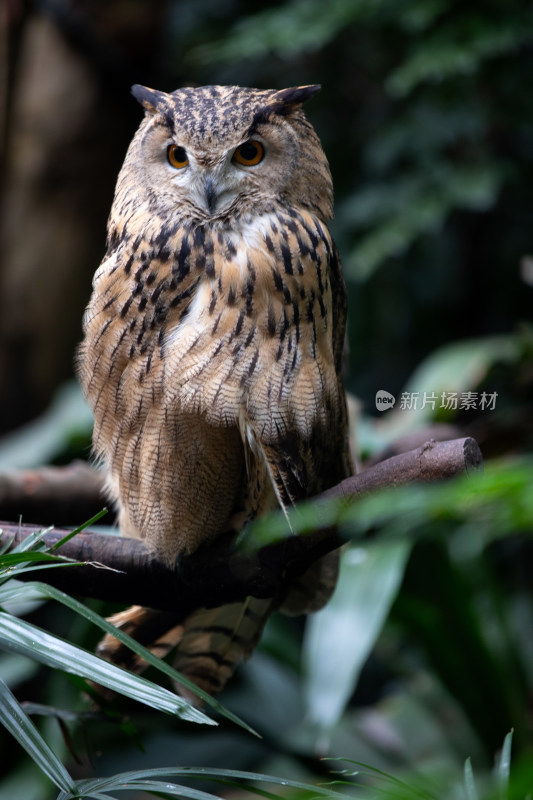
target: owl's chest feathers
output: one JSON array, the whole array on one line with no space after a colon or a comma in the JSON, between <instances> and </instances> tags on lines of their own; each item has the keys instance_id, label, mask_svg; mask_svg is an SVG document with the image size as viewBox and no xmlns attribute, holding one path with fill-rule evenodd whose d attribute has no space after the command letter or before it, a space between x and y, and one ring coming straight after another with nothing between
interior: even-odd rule
<instances>
[{"instance_id":1,"label":"owl's chest feathers","mask_svg":"<svg viewBox=\"0 0 533 800\"><path fill-rule=\"evenodd\" d=\"M107 391L102 387L112 376L117 384L113 413L143 416L149 406L180 407L186 412L208 414L219 424L234 424L247 389L260 372L276 370L289 381L290 373L297 369L303 356L316 359L318 350L330 347L331 300L328 280L329 234L310 214L275 213L245 222L235 229L185 226L167 236L131 237L123 249L103 263L94 280L99 308L89 308L86 326L92 331L91 354L95 367L90 378L95 393Z\"/></svg>"}]
</instances>

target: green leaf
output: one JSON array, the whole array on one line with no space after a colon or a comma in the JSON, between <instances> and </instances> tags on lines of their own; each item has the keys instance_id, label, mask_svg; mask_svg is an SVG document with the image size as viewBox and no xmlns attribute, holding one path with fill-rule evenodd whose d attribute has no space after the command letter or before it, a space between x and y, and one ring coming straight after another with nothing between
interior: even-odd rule
<instances>
[{"instance_id":1,"label":"green leaf","mask_svg":"<svg viewBox=\"0 0 533 800\"><path fill-rule=\"evenodd\" d=\"M355 765L359 769L351 770L333 771L333 774L344 774L349 776L364 775L368 775L378 778L383 784L395 787L398 791L391 795L391 799L398 800L405 797L405 800L437 800L437 798L430 797L427 792L413 785L411 786L404 781L384 770L363 762L352 759L341 757L335 758L326 758L325 761L341 761ZM384 794L385 798L389 792L380 787L380 795Z\"/></svg>"},{"instance_id":2,"label":"green leaf","mask_svg":"<svg viewBox=\"0 0 533 800\"><path fill-rule=\"evenodd\" d=\"M18 652L53 668L58 668L96 682L142 703L192 722L215 725L214 721L188 704L185 700L139 676L129 672L36 627L22 620L0 611L0 647L10 652Z\"/></svg>"},{"instance_id":3,"label":"green leaf","mask_svg":"<svg viewBox=\"0 0 533 800\"><path fill-rule=\"evenodd\" d=\"M505 738L497 765L497 775L499 794L500 800L506 800L508 794L511 760L511 754L513 731L510 731Z\"/></svg>"},{"instance_id":4,"label":"green leaf","mask_svg":"<svg viewBox=\"0 0 533 800\"><path fill-rule=\"evenodd\" d=\"M84 566L89 562L78 562L62 556L57 556L49 563L42 563L42 559L32 559L30 560L40 562L33 566L23 566L24 563L27 563L27 559L23 559L21 565L10 570L8 575L1 577L17 579L22 573L26 574L30 572L40 572L44 570L76 566ZM104 565L99 565L99 568L104 569L109 569L113 571L117 571Z\"/></svg>"},{"instance_id":5,"label":"green leaf","mask_svg":"<svg viewBox=\"0 0 533 800\"><path fill-rule=\"evenodd\" d=\"M465 790L466 800L478 800L478 796L475 784L471 761L469 757L465 762L464 767L464 784Z\"/></svg>"},{"instance_id":6,"label":"green leaf","mask_svg":"<svg viewBox=\"0 0 533 800\"><path fill-rule=\"evenodd\" d=\"M483 61L507 53L511 53L532 39L532 18L530 8L523 13L506 20L492 20L465 14L462 19L456 19L448 25L439 27L419 40L411 56L398 67L389 77L386 82L386 87L392 96L403 97L423 82L439 82L452 76L473 75L480 67ZM457 34L461 24L461 35Z\"/></svg>"},{"instance_id":7,"label":"green leaf","mask_svg":"<svg viewBox=\"0 0 533 800\"><path fill-rule=\"evenodd\" d=\"M89 797L93 800L116 800L113 796L96 792L88 794L80 791L79 788L74 793L70 792L62 792L57 796L56 800L78 800L78 798L83 798L83 800L88 800ZM76 782L78 787L80 782Z\"/></svg>"},{"instance_id":8,"label":"green leaf","mask_svg":"<svg viewBox=\"0 0 533 800\"><path fill-rule=\"evenodd\" d=\"M2 679L0 677L0 721L44 773L61 789L66 792L74 792L74 782L68 772L48 745L41 736L34 724L25 713L16 699Z\"/></svg>"},{"instance_id":9,"label":"green leaf","mask_svg":"<svg viewBox=\"0 0 533 800\"><path fill-rule=\"evenodd\" d=\"M98 788L104 788L110 791L130 791L134 790L161 793L166 796L191 798L191 800L222 800L221 796L166 781L159 781L144 779L134 779L127 776L125 780L122 775L118 775L110 780L106 779L100 781L80 781L77 785L77 790L83 797L100 798L109 795L102 795Z\"/></svg>"},{"instance_id":10,"label":"green leaf","mask_svg":"<svg viewBox=\"0 0 533 800\"><path fill-rule=\"evenodd\" d=\"M104 631L114 636L151 665L164 674L195 692L201 699L215 711L254 735L258 736L257 732L238 717L227 709L217 700L188 680L164 661L156 656L129 636L83 604L61 591L44 583L37 582L22 584L16 583L12 586L0 588L0 605L9 602L35 600L53 599L68 607Z\"/></svg>"},{"instance_id":11,"label":"green leaf","mask_svg":"<svg viewBox=\"0 0 533 800\"><path fill-rule=\"evenodd\" d=\"M407 173L385 183L375 183L365 189L360 189L344 206L341 212L344 218L356 224L369 226L368 232L360 235L356 246L345 259L347 275L358 281L366 280L388 258L402 255L419 237L439 230L450 213L455 209L462 208L483 211L493 206L509 170L504 163L486 162L451 165L444 161L435 161L433 156L432 167L424 172Z\"/></svg>"},{"instance_id":12,"label":"green leaf","mask_svg":"<svg viewBox=\"0 0 533 800\"><path fill-rule=\"evenodd\" d=\"M54 527L50 526L50 527L30 533L12 549L12 553L20 553L33 551L38 549L41 551L45 549L45 545L43 540L46 533L52 531ZM3 531L0 531L0 535L3 535Z\"/></svg>"},{"instance_id":13,"label":"green leaf","mask_svg":"<svg viewBox=\"0 0 533 800\"><path fill-rule=\"evenodd\" d=\"M88 520L67 534L49 548L50 552L51 552L61 547L84 530L97 522L108 513L108 509L104 507L96 514Z\"/></svg>"},{"instance_id":14,"label":"green leaf","mask_svg":"<svg viewBox=\"0 0 533 800\"><path fill-rule=\"evenodd\" d=\"M33 678L39 668L37 664L27 659L16 654L5 654L0 657L0 678L13 690L16 686Z\"/></svg>"},{"instance_id":15,"label":"green leaf","mask_svg":"<svg viewBox=\"0 0 533 800\"><path fill-rule=\"evenodd\" d=\"M330 602L320 611L308 619L304 643L304 657L306 670L305 693L310 719L322 729L329 729L338 721L356 685L362 668L382 629L385 620L400 585L411 546L408 540L351 547L343 554L337 586Z\"/></svg>"},{"instance_id":16,"label":"green leaf","mask_svg":"<svg viewBox=\"0 0 533 800\"><path fill-rule=\"evenodd\" d=\"M347 800L345 795L322 786L315 786L301 782L259 773L228 769L188 767L171 767L132 771L123 773L110 777L86 780L77 782L77 788L85 792L102 791L112 791L119 788L129 788L141 781L152 781L158 778L184 777L188 779L202 779L234 785L234 781L273 784L281 787L299 789L305 791L312 792L315 797L322 796L329 797L335 800ZM203 795L206 800L214 795L199 792L198 799ZM247 791L253 791L253 787L246 786ZM165 790L160 784L159 791ZM197 795L185 795L193 798ZM185 791L193 791L186 788Z\"/></svg>"},{"instance_id":17,"label":"green leaf","mask_svg":"<svg viewBox=\"0 0 533 800\"><path fill-rule=\"evenodd\" d=\"M190 54L191 61L199 63L208 63L240 60L248 58L256 58L273 52L285 58L293 56L301 52L316 51L323 47L351 22L372 12L376 0L360 0L356 4L350 0L331 0L326 4L318 0L294 0L242 18L231 28L224 33L224 37L219 40L198 46Z\"/></svg>"},{"instance_id":18,"label":"green leaf","mask_svg":"<svg viewBox=\"0 0 533 800\"><path fill-rule=\"evenodd\" d=\"M12 552L0 555L0 569L10 569L21 564L32 562L54 562L54 563L67 561L72 564L71 560L58 555L53 555L46 553L29 551L31 552L19 553Z\"/></svg>"}]
</instances>

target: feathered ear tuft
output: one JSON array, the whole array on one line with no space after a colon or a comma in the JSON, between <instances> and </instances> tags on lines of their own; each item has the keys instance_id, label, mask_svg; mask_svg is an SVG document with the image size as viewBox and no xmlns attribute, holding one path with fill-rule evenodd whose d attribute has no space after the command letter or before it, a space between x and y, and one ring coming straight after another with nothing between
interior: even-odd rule
<instances>
[{"instance_id":1,"label":"feathered ear tuft","mask_svg":"<svg viewBox=\"0 0 533 800\"><path fill-rule=\"evenodd\" d=\"M321 90L321 85L316 84L312 85L293 87L284 89L277 92L272 96L269 103L269 107L277 113L282 114L289 114L298 106L302 104Z\"/></svg>"},{"instance_id":2,"label":"feathered ear tuft","mask_svg":"<svg viewBox=\"0 0 533 800\"><path fill-rule=\"evenodd\" d=\"M168 97L164 92L158 91L138 84L134 84L131 89L131 93L140 104L144 107L146 111L153 114L158 111L160 111L168 105Z\"/></svg>"}]
</instances>

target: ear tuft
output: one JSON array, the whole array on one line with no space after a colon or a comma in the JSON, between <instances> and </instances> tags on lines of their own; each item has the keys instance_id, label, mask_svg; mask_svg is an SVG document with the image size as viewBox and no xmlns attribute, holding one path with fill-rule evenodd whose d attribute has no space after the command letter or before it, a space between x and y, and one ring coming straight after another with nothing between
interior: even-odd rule
<instances>
[{"instance_id":1,"label":"ear tuft","mask_svg":"<svg viewBox=\"0 0 533 800\"><path fill-rule=\"evenodd\" d=\"M147 112L152 113L162 110L167 104L167 95L163 92L158 91L138 84L134 84L131 89L131 93L140 104L144 107Z\"/></svg>"},{"instance_id":2,"label":"ear tuft","mask_svg":"<svg viewBox=\"0 0 533 800\"><path fill-rule=\"evenodd\" d=\"M280 89L280 91L273 94L270 100L269 105L271 109L279 114L290 114L297 106L301 106L307 100L321 90L320 84L316 83L307 86L293 86L288 89Z\"/></svg>"},{"instance_id":3,"label":"ear tuft","mask_svg":"<svg viewBox=\"0 0 533 800\"><path fill-rule=\"evenodd\" d=\"M276 105L285 106L289 107L303 104L307 100L313 96L321 90L321 85L316 84L312 85L293 87L281 90L274 94L271 102Z\"/></svg>"}]
</instances>

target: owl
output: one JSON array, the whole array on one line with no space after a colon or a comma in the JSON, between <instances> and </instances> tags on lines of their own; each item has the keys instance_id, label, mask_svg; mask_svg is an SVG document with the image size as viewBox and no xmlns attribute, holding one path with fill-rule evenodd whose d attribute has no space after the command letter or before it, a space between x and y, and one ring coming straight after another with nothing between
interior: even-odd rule
<instances>
[{"instance_id":1,"label":"owl","mask_svg":"<svg viewBox=\"0 0 533 800\"><path fill-rule=\"evenodd\" d=\"M95 417L94 450L107 467L109 496L117 503L121 534L141 538L166 564L178 567L181 559L274 508L285 509L341 481L353 472L348 442L346 405L341 376L347 302L340 262L326 222L332 217L332 183L328 163L317 135L301 105L321 88L315 85L268 91L227 85L184 88L168 93L136 85L131 91L145 111L119 175L108 225L107 252L94 277L92 295L84 316L84 337L79 354L79 378ZM174 630L177 669L209 693L218 692L259 639L265 621L275 608L297 614L321 608L335 586L337 555L322 558L283 596L268 600L251 598L216 609L200 609ZM114 620L130 631L155 613L135 607Z\"/></svg>"}]
</instances>

